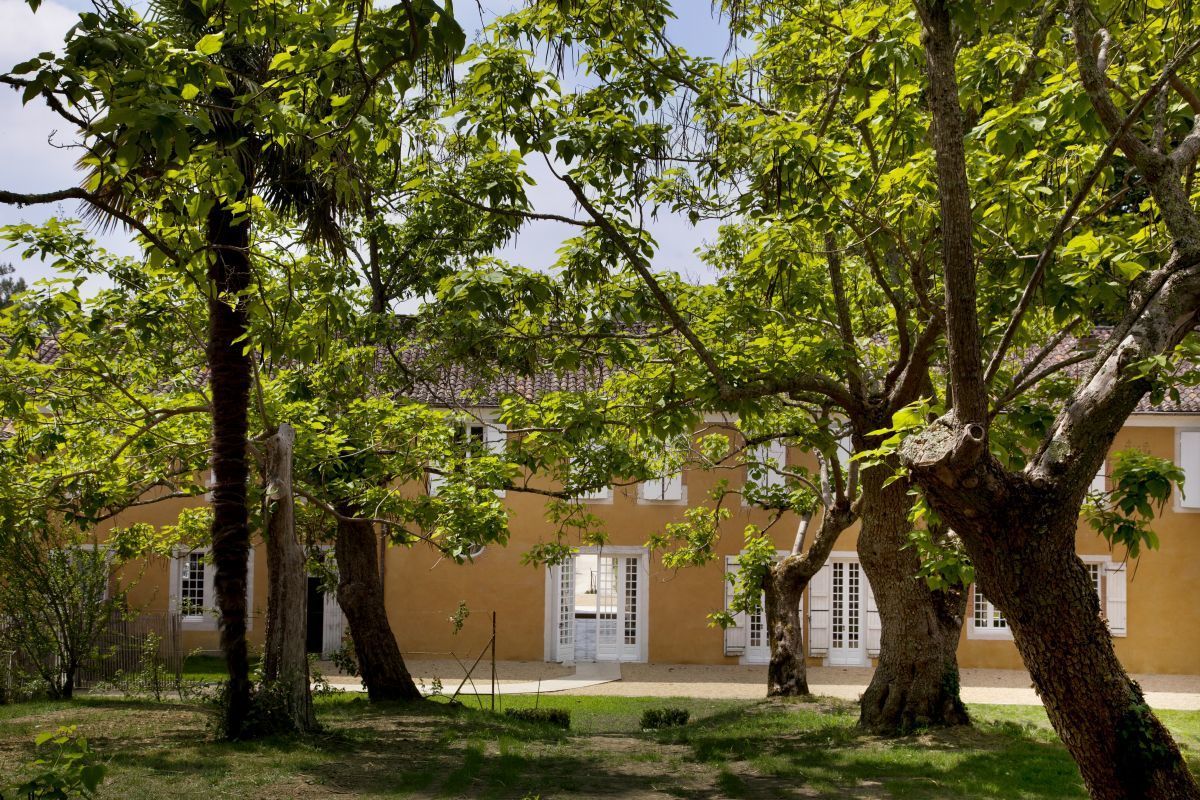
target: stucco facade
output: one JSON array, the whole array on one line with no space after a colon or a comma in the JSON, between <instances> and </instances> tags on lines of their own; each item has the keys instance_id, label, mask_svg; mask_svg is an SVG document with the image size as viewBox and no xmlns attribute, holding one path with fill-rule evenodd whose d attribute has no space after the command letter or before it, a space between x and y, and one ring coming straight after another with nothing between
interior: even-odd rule
<instances>
[{"instance_id":1,"label":"stucco facade","mask_svg":"<svg viewBox=\"0 0 1200 800\"><path fill-rule=\"evenodd\" d=\"M510 491L504 499L511 513L509 546L488 548L471 563L458 564L443 558L430 546L388 547L382 564L386 601L391 623L403 652L410 656L474 658L491 637L491 614L495 613L498 658L519 660L571 660L576 647L592 647L587 628L612 615L579 613L578 602L589 603L589 587L574 585L565 590L559 574L545 567L522 564L522 556L534 544L554 538L540 496ZM737 556L746 524L767 525L766 512L737 506L724 526L717 559L705 567L670 570L662 565L661 555L643 551L649 536L681 518L690 501L702 502L717 479L741 480L740 475L689 472L683 476L683 500L644 500L636 485L614 487L607 498L589 501L590 511L604 521L610 541L601 555L617 556L609 573L600 567L601 596L621 595L618 639L630 645L606 657L666 663L736 664L753 658L750 648L730 647L730 635L708 624L707 615L724 607L726 556ZM1098 564L1096 573L1113 584L1102 587L1102 607L1125 616L1125 635L1115 637L1118 654L1130 672L1184 674L1200 670L1200 607L1186 590L1200 579L1200 508L1185 508L1175 496L1154 525L1162 546L1121 568L1125 553L1111 553L1102 539L1082 522L1077 537L1078 553ZM1140 414L1133 417L1117 439L1113 450L1134 448L1187 463L1189 456L1180 452L1181 432L1200 429L1200 414ZM116 579L137 582L130 595L133 606L150 610L178 608L180 562L153 558L144 564L128 565ZM854 527L841 536L834 551L843 564L834 575L833 613L843 623L858 614L852 633L844 627L833 638L853 635L869 660L870 610L865 593L847 607L847 580L861 579L852 567L857 531ZM961 667L1020 668L1020 658L1005 628L976 629L971 598L959 652ZM260 645L265 627L266 555L257 547L252 567L252 642ZM812 640L827 645L809 660L818 665L831 657L827 601L806 595L805 615ZM184 621L184 647L216 650L218 637L210 615ZM160 524L173 521L181 506L174 502L140 508L114 522L123 525L135 519ZM786 516L770 529L779 549L791 548L799 519ZM450 619L463 602L471 614L458 632ZM563 644L565 617L572 616L573 643ZM788 463L799 463L807 456L795 450L788 453ZM1196 503L1200 507L1200 474L1196 474ZM569 611L562 598L575 592ZM577 584L589 575L577 570Z\"/></svg>"}]
</instances>

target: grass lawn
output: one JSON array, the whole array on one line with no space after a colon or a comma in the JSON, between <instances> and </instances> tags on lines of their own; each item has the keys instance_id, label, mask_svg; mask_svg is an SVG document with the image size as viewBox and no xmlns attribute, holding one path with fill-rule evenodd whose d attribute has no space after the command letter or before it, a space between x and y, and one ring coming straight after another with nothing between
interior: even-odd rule
<instances>
[{"instance_id":1,"label":"grass lawn","mask_svg":"<svg viewBox=\"0 0 1200 800\"><path fill-rule=\"evenodd\" d=\"M184 678L197 681L220 683L227 679L228 675L226 663L222 657L217 656L193 654L186 658L183 665L182 672Z\"/></svg>"},{"instance_id":2,"label":"grass lawn","mask_svg":"<svg viewBox=\"0 0 1200 800\"><path fill-rule=\"evenodd\" d=\"M318 699L318 712L325 732L308 739L232 744L213 742L207 732L209 712L202 706L86 697L72 702L0 706L0 786L19 776L32 756L32 738L40 731L74 723L111 767L100 798L198 798L462 797L783 798L1085 798L1073 763L1053 737L1041 708L975 706L976 728L963 731L936 731L889 741L857 731L855 706L846 702L788 703L647 698L542 696L540 706L570 709L571 732L515 721L474 706L450 706L440 701L373 707L354 694ZM1200 768L1200 712L1162 712L1195 768ZM640 731L641 711L667 705L688 707L693 719L686 727L662 732ZM534 697L505 697L505 707L530 707Z\"/></svg>"}]
</instances>

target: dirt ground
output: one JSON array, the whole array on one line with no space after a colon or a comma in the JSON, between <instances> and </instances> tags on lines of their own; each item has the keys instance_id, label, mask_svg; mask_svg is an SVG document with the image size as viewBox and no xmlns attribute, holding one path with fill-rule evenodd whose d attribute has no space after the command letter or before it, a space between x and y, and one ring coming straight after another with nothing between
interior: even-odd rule
<instances>
[{"instance_id":1,"label":"dirt ground","mask_svg":"<svg viewBox=\"0 0 1200 800\"><path fill-rule=\"evenodd\" d=\"M763 697L766 675L765 666L739 666L640 664L621 664L622 680L569 690L568 694L636 697L643 696L733 699L757 699ZM965 702L1004 705L1040 705L1027 673L1019 670L966 669L961 672L962 695ZM1200 676L1160 675L1135 675L1153 708L1200 711ZM809 685L814 694L856 701L868 684L872 673L870 668L815 667L809 669ZM573 674L573 668L556 663L501 661L497 663L498 682L502 685L566 677ZM427 685L440 678L444 691L451 692L460 684L470 663L462 665L452 660L413 660L408 663L414 675ZM472 676L476 689L485 691L490 679L490 663L480 662ZM325 664L325 672L335 685L354 687L358 682L337 675L331 664Z\"/></svg>"}]
</instances>

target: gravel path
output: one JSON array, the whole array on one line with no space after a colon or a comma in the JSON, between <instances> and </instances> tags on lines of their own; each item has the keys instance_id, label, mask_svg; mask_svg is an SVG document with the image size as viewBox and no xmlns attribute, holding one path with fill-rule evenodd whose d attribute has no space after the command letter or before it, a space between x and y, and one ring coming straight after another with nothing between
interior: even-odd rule
<instances>
[{"instance_id":1,"label":"gravel path","mask_svg":"<svg viewBox=\"0 0 1200 800\"><path fill-rule=\"evenodd\" d=\"M762 666L728 666L649 664L621 664L622 680L568 690L564 693L583 695L638 696L756 699L763 697L767 669ZM1036 705L1041 704L1026 672L1014 670L965 669L961 674L962 696L966 703L1009 705ZM1160 675L1136 675L1149 703L1153 708L1200 711L1200 676ZM807 675L813 694L856 700L869 682L872 672L870 668L810 667ZM574 675L574 668L552 663L497 661L498 682L502 685L543 681ZM435 677L441 679L444 691L452 693L464 676L464 669L452 660L413 660L408 664L415 676L429 686ZM323 664L322 668L333 685L346 688L358 688L357 680L338 676L332 665ZM490 677L490 663L480 663L474 676L477 690L486 692Z\"/></svg>"}]
</instances>

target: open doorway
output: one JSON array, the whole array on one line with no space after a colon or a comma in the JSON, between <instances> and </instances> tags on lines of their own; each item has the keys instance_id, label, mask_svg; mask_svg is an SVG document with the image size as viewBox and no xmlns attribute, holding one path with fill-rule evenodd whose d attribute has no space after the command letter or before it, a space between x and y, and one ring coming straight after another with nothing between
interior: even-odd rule
<instances>
[{"instance_id":1,"label":"open doorway","mask_svg":"<svg viewBox=\"0 0 1200 800\"><path fill-rule=\"evenodd\" d=\"M547 621L548 659L562 662L645 661L647 657L646 624L646 551L641 548L582 548L571 559L550 569L548 577L548 592L554 611Z\"/></svg>"}]
</instances>

